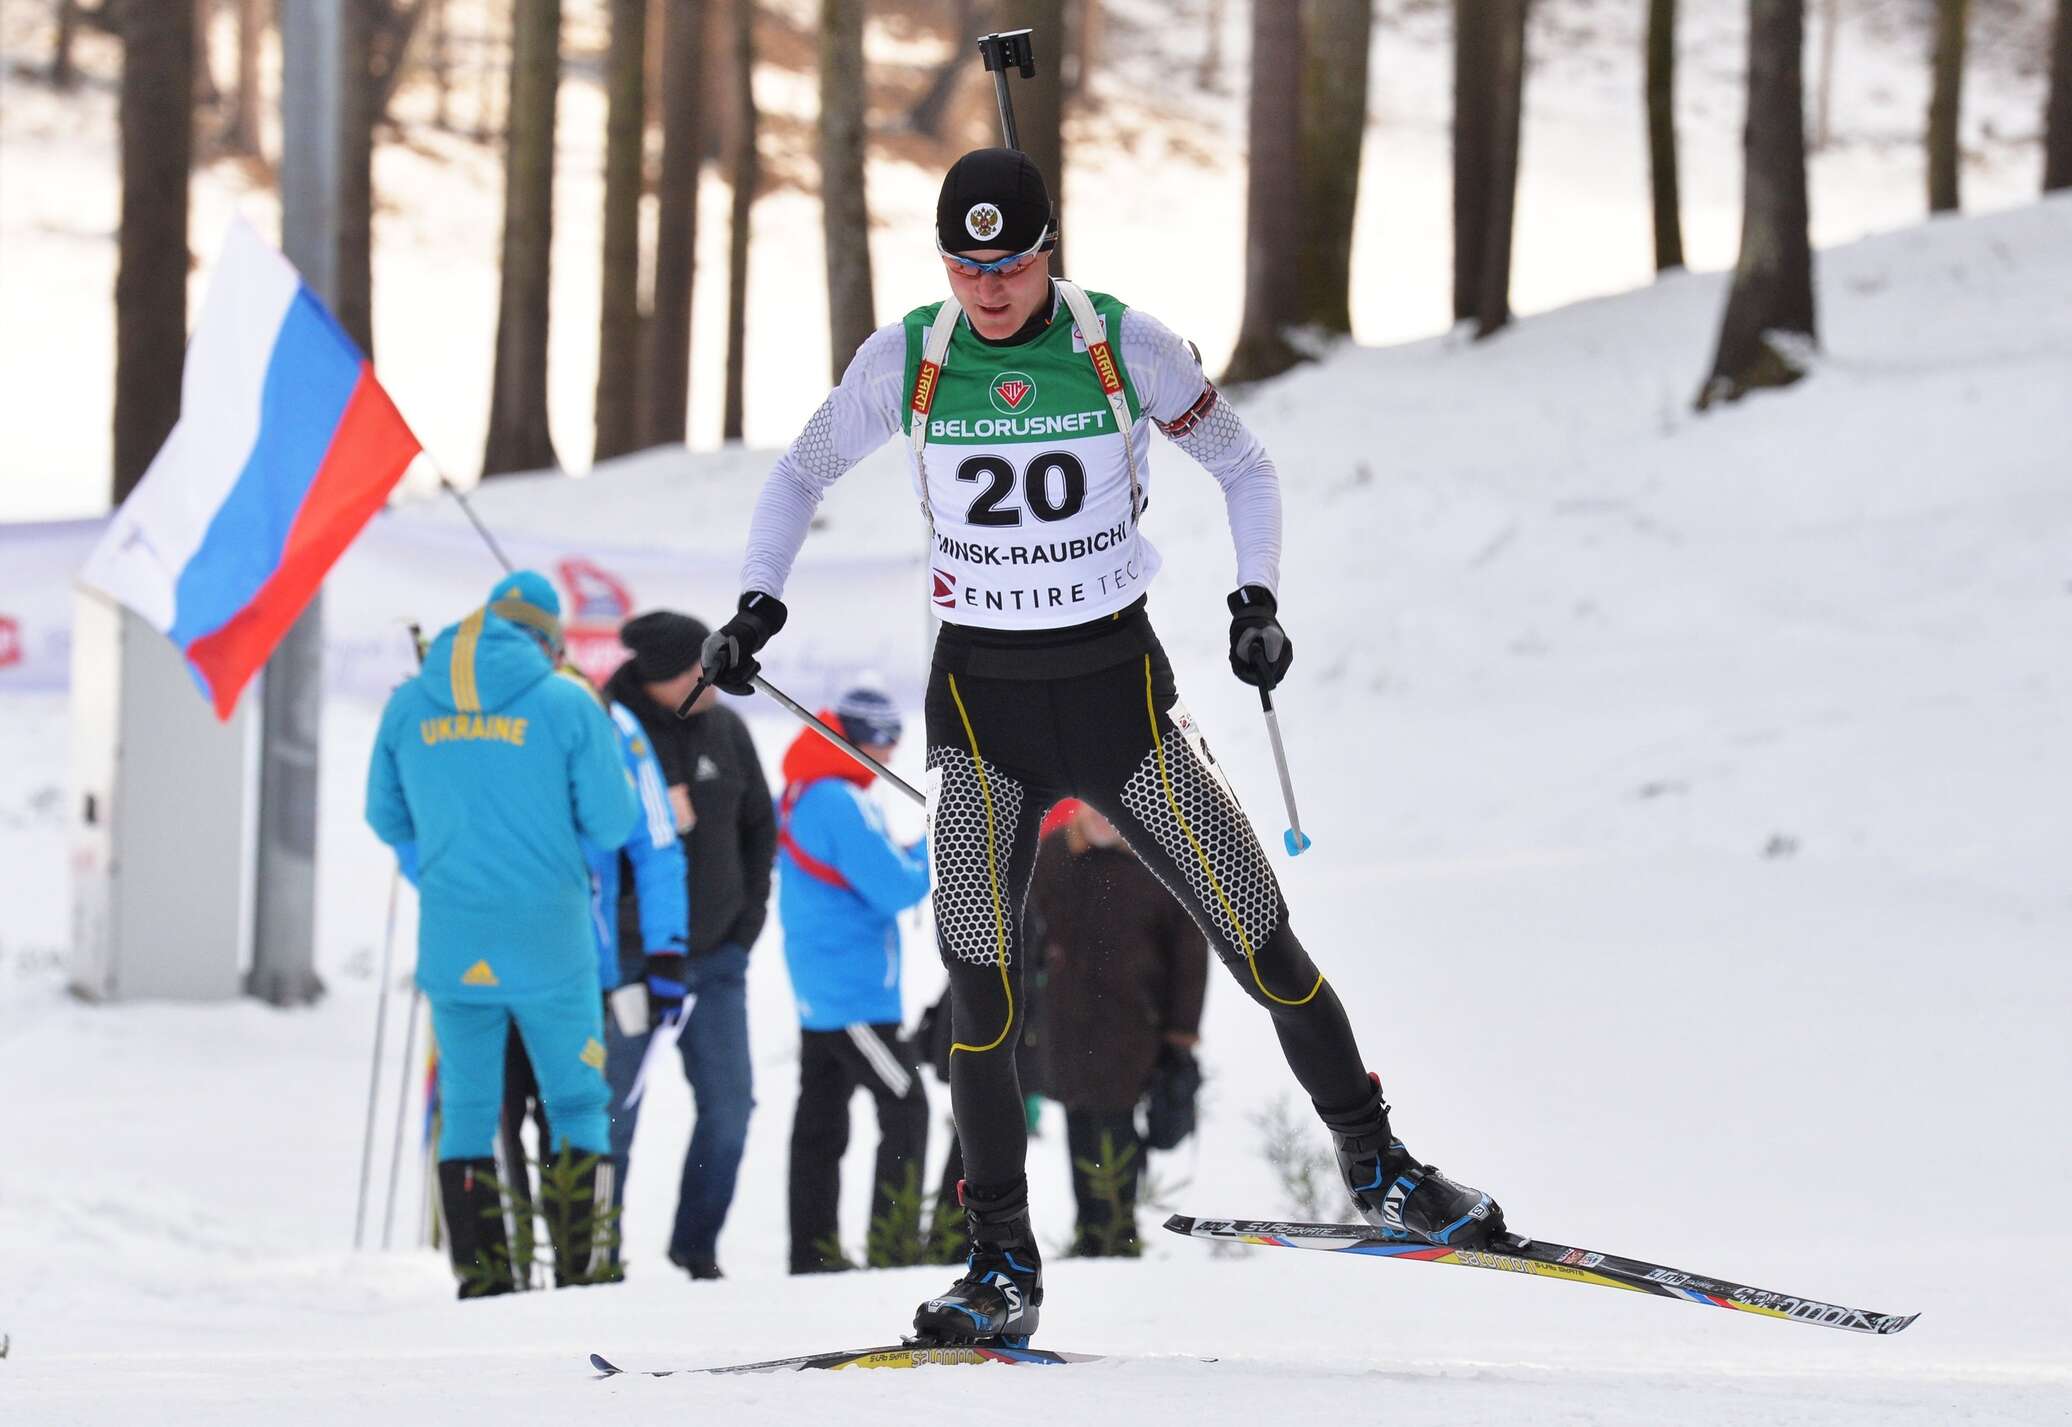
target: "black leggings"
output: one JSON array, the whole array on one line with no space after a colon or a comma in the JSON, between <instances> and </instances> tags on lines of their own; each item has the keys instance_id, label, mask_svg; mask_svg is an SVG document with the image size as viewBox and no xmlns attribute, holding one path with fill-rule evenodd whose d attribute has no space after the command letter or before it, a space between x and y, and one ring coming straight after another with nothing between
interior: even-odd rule
<instances>
[{"instance_id":1,"label":"black leggings","mask_svg":"<svg viewBox=\"0 0 2072 1427\"><path fill-rule=\"evenodd\" d=\"M968 659L948 627L938 645L926 706L933 901L939 950L951 975L954 1039L949 1078L969 1182L991 1187L1013 1182L1023 1175L1028 1139L1013 1051L1022 1029L1021 909L1030 883L1041 817L1056 800L1077 796L1107 817L1192 917L1245 992L1269 1012L1291 1071L1321 1111L1356 1106L1370 1093L1366 1071L1342 1006L1293 933L1277 880L1250 825L1177 700L1170 667L1139 613L1135 652L1108 667L1056 677L998 677L994 671L1016 669L1010 653Z\"/></svg>"}]
</instances>

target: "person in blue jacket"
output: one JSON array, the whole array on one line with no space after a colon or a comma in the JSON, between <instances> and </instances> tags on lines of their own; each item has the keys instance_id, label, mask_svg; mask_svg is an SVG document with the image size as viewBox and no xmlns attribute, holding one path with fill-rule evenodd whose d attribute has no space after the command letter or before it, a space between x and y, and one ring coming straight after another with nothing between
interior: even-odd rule
<instances>
[{"instance_id":1,"label":"person in blue jacket","mask_svg":"<svg viewBox=\"0 0 2072 1427\"><path fill-rule=\"evenodd\" d=\"M624 845L607 847L582 839L590 880L590 922L597 949L599 982L604 991L603 1024L609 1104L613 1207L621 1212L610 1238L609 1261L616 1269L624 1236L623 1207L639 1105L628 1101L655 1026L681 1013L686 994L689 913L687 862L679 822L659 761L638 720L624 706L606 698L579 670L565 663L558 594L544 578L525 572L502 583L490 609L528 628L558 672L597 699L612 719L620 753L640 801L640 813ZM529 1112L534 1119L542 1149L555 1143L551 1122L522 1040L514 1026L507 1045L503 1119L506 1186L526 1173L520 1129ZM639 950L629 966L622 956L619 913L623 868L631 871Z\"/></svg>"},{"instance_id":2,"label":"person in blue jacket","mask_svg":"<svg viewBox=\"0 0 2072 1427\"><path fill-rule=\"evenodd\" d=\"M631 1149L640 1104L627 1102L655 1027L682 1016L686 996L689 912L687 858L661 766L641 724L624 705L611 701L608 705L626 767L640 797L641 816L621 849L589 848L593 887L592 915L601 984L608 988L605 1020L606 1072L611 1091L610 1120L611 1160L615 1168L615 1204L623 1205ZM621 953L619 911L622 867L631 867L643 958L637 967L626 969Z\"/></svg>"},{"instance_id":3,"label":"person in blue jacket","mask_svg":"<svg viewBox=\"0 0 2072 1427\"><path fill-rule=\"evenodd\" d=\"M903 848L888 832L881 811L866 791L875 776L809 728L789 747L782 764L784 788L778 802L779 918L801 1026L800 1086L790 1146L789 1205L792 1273L827 1272L851 1267L838 1242L839 1166L849 1138L849 1101L860 1086L875 1098L880 1132L866 1261L877 1266L920 1262L919 1193L925 1162L929 1112L915 1054L901 1034L901 946L896 916L926 897L930 881L926 842ZM858 687L820 717L881 762L889 760L903 728L897 709L882 691Z\"/></svg>"},{"instance_id":4,"label":"person in blue jacket","mask_svg":"<svg viewBox=\"0 0 2072 1427\"><path fill-rule=\"evenodd\" d=\"M507 1292L514 1286L494 1159L508 1027L515 1023L537 1075L559 1154L573 1156L578 1202L557 1215L556 1276L563 1283L592 1281L606 1270L606 1236L592 1233L613 1200L601 999L584 844L622 846L640 811L613 726L594 696L558 676L531 629L552 586L533 571L500 579L488 604L438 635L419 674L397 689L384 710L369 770L366 817L376 834L413 868L420 899L418 982L433 1007L443 1122L438 1149L441 1210L462 1299Z\"/></svg>"}]
</instances>

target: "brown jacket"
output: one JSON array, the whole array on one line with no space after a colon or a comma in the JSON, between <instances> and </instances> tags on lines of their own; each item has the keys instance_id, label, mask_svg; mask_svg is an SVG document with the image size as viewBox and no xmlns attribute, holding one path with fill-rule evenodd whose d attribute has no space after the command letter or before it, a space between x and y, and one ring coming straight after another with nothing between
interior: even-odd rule
<instances>
[{"instance_id":1,"label":"brown jacket","mask_svg":"<svg viewBox=\"0 0 2072 1427\"><path fill-rule=\"evenodd\" d=\"M1063 828L1044 838L1036 860L1028 903L1028 939L1040 985L1031 1035L1036 1085L1067 1108L1119 1112L1133 1107L1146 1089L1166 1032L1197 1033L1207 978L1207 947L1202 933L1154 875L1125 847L1073 849L1074 834Z\"/></svg>"}]
</instances>

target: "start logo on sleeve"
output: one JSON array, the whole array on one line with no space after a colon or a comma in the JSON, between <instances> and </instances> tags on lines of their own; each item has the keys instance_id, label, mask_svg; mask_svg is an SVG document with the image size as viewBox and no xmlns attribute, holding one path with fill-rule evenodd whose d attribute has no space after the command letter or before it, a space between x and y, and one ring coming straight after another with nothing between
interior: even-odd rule
<instances>
[{"instance_id":1,"label":"start logo on sleeve","mask_svg":"<svg viewBox=\"0 0 2072 1427\"><path fill-rule=\"evenodd\" d=\"M19 621L11 616L0 616L0 668L7 668L20 663L24 656Z\"/></svg>"}]
</instances>

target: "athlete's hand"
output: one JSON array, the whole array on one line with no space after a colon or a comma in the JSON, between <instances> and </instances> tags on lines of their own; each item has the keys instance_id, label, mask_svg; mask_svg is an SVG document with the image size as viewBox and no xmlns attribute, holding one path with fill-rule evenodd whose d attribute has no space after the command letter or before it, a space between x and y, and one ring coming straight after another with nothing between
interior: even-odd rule
<instances>
[{"instance_id":1,"label":"athlete's hand","mask_svg":"<svg viewBox=\"0 0 2072 1427\"><path fill-rule=\"evenodd\" d=\"M648 994L649 1028L653 1029L666 1019L680 1015L688 992L686 970L687 957L682 951L671 950L664 952L651 952L646 959L645 981Z\"/></svg>"},{"instance_id":2,"label":"athlete's hand","mask_svg":"<svg viewBox=\"0 0 2072 1427\"><path fill-rule=\"evenodd\" d=\"M1242 681L1269 691L1278 685L1292 663L1292 645L1277 619L1277 602L1269 589L1249 584L1229 595L1228 604L1232 614L1230 662L1236 676Z\"/></svg>"},{"instance_id":3,"label":"athlete's hand","mask_svg":"<svg viewBox=\"0 0 2072 1427\"><path fill-rule=\"evenodd\" d=\"M708 681L727 693L744 696L754 692L751 681L761 673L755 654L782 628L789 614L785 605L773 596L752 590L740 597L737 613L722 627L708 636L701 649L701 662Z\"/></svg>"}]
</instances>

